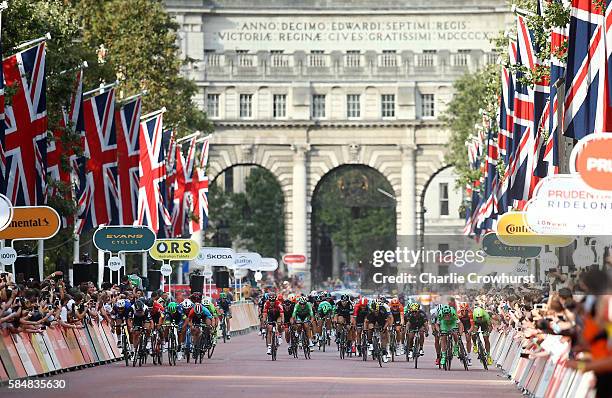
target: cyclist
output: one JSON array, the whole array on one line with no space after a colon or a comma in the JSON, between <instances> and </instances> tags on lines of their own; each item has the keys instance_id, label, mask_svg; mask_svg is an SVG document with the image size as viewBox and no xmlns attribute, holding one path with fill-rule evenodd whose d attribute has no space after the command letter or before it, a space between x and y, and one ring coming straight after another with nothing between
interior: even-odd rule
<instances>
[{"instance_id":1,"label":"cyclist","mask_svg":"<svg viewBox=\"0 0 612 398\"><path fill-rule=\"evenodd\" d=\"M263 314L263 310L265 305L268 300L269 295L268 293L264 293L258 304L259 309L260 329L258 333L258 335L262 335L265 329Z\"/></svg>"},{"instance_id":2,"label":"cyclist","mask_svg":"<svg viewBox=\"0 0 612 398\"><path fill-rule=\"evenodd\" d=\"M183 315L184 313L186 317L190 313L192 308L193 308L193 303L190 298L185 298L181 303L180 305L182 309ZM187 333L187 329L189 326L189 322L183 322L183 326L181 331L182 335L186 338L188 336ZM189 338L188 342L189 344L189 349L191 349L192 342Z\"/></svg>"},{"instance_id":3,"label":"cyclist","mask_svg":"<svg viewBox=\"0 0 612 398\"><path fill-rule=\"evenodd\" d=\"M430 321L432 333L434 337L434 344L436 352L436 356L435 365L439 365L441 356L440 347L440 333L438 319L438 314L441 307L437 305L431 306L430 315Z\"/></svg>"},{"instance_id":4,"label":"cyclist","mask_svg":"<svg viewBox=\"0 0 612 398\"><path fill-rule=\"evenodd\" d=\"M297 301L295 294L289 294L283 302L283 307L284 317L283 321L285 330L285 339L288 345L288 351L289 355L292 355L290 340L291 332L290 328L291 318Z\"/></svg>"},{"instance_id":5,"label":"cyclist","mask_svg":"<svg viewBox=\"0 0 612 398\"><path fill-rule=\"evenodd\" d=\"M212 327L213 329L211 333L213 338L213 345L216 345L217 331L219 320L219 314L217 308L210 297L204 297L202 300L202 305L209 310L213 316L212 323Z\"/></svg>"},{"instance_id":6,"label":"cyclist","mask_svg":"<svg viewBox=\"0 0 612 398\"><path fill-rule=\"evenodd\" d=\"M118 338L118 342L117 344L119 348L122 348L122 342L120 337L121 331L121 327L123 323L126 323L128 327L128 332L132 333L131 332L131 320L132 306L129 300L123 299L119 299L112 308L111 317L114 321L115 325L115 331Z\"/></svg>"},{"instance_id":7,"label":"cyclist","mask_svg":"<svg viewBox=\"0 0 612 398\"><path fill-rule=\"evenodd\" d=\"M183 323L186 317L183 312L182 307L175 302L170 302L167 306L163 316L164 320L164 327L165 325L163 336L165 343L163 348L167 349L169 329L170 324L175 324L177 327L177 331L179 331L178 339L177 356L177 360L182 360L182 354L181 345L183 341L184 337L183 330Z\"/></svg>"},{"instance_id":8,"label":"cyclist","mask_svg":"<svg viewBox=\"0 0 612 398\"><path fill-rule=\"evenodd\" d=\"M212 324L213 315L211 313L207 308L200 303L195 303L189 312L185 323L191 327L191 331L194 341L197 341L202 332L202 329L206 326L210 327Z\"/></svg>"},{"instance_id":9,"label":"cyclist","mask_svg":"<svg viewBox=\"0 0 612 398\"><path fill-rule=\"evenodd\" d=\"M396 349L396 355L403 355L404 335L403 337L402 329L404 325L405 320L404 313L404 309L401 304L398 298L393 298L389 305L391 313L393 317L393 323L396 333L397 344Z\"/></svg>"},{"instance_id":10,"label":"cyclist","mask_svg":"<svg viewBox=\"0 0 612 398\"><path fill-rule=\"evenodd\" d=\"M365 319L369 312L368 300L366 297L362 297L354 307L353 316L351 320L352 327L356 330L356 343L357 347L361 347L361 335L364 325ZM360 357L362 355L361 350L359 353Z\"/></svg>"},{"instance_id":11,"label":"cyclist","mask_svg":"<svg viewBox=\"0 0 612 398\"><path fill-rule=\"evenodd\" d=\"M317 324L316 335L318 340L325 343L330 336L331 326L331 320L333 313L333 306L324 298L320 303L317 309L317 314L318 320ZM325 324L327 331L325 336L322 332L323 329L323 324Z\"/></svg>"},{"instance_id":12,"label":"cyclist","mask_svg":"<svg viewBox=\"0 0 612 398\"><path fill-rule=\"evenodd\" d=\"M269 299L266 303L263 310L263 317L266 322L267 326L266 342L267 344L267 354L272 356L272 341L271 341L273 325L276 324L277 326L277 331L281 331L279 327L284 319L284 315L283 308L281 302L277 299L276 294L272 293L269 295ZM279 339L280 341L280 334Z\"/></svg>"},{"instance_id":13,"label":"cyclist","mask_svg":"<svg viewBox=\"0 0 612 398\"><path fill-rule=\"evenodd\" d=\"M131 338L132 346L136 347L140 337L140 334L144 329L147 337L146 340L146 349L150 349L150 342L148 336L151 330L151 326L152 320L151 314L147 306L141 300L137 300L133 307L133 311L131 311Z\"/></svg>"},{"instance_id":14,"label":"cyclist","mask_svg":"<svg viewBox=\"0 0 612 398\"><path fill-rule=\"evenodd\" d=\"M225 318L224 318L226 326L227 336L227 340L230 340L231 337L229 332L230 330L230 320L232 316L231 311L232 300L225 292L221 292L217 301L217 305L220 310L221 315L225 314ZM223 320L223 316L221 319Z\"/></svg>"},{"instance_id":15,"label":"cyclist","mask_svg":"<svg viewBox=\"0 0 612 398\"><path fill-rule=\"evenodd\" d=\"M491 317L488 312L484 309L480 307L475 307L473 314L473 324L472 331L474 339L477 338L477 333L479 330L482 331L485 346L487 361L487 365L492 365L493 361L490 355L490 343L489 336L492 329ZM474 344L474 352L477 352L477 344Z\"/></svg>"},{"instance_id":16,"label":"cyclist","mask_svg":"<svg viewBox=\"0 0 612 398\"><path fill-rule=\"evenodd\" d=\"M425 336L428 335L428 322L426 313L420 308L420 304L417 302L411 302L405 309L405 314L407 334L408 352L409 358L413 358L412 347L414 336L418 331L419 335L418 343L419 347L419 355L423 357L424 353L423 348Z\"/></svg>"},{"instance_id":17,"label":"cyclist","mask_svg":"<svg viewBox=\"0 0 612 398\"><path fill-rule=\"evenodd\" d=\"M338 337L341 329L346 325L350 325L351 319L351 315L353 311L353 306L349 299L349 296L346 294L342 294L340 300L335 304L334 311L334 322L336 326L336 343L340 343ZM352 333L352 327L348 329L346 338L347 340L347 353L351 350L353 338Z\"/></svg>"},{"instance_id":18,"label":"cyclist","mask_svg":"<svg viewBox=\"0 0 612 398\"><path fill-rule=\"evenodd\" d=\"M384 363L388 361L388 352L387 348L388 344L388 328L393 325L393 317L388 306L385 304L381 304L378 302L372 302L370 305L370 310L365 318L364 327L367 331L368 335L369 351L373 350L372 338L374 329L376 327L380 328L381 338L381 344L383 359Z\"/></svg>"},{"instance_id":19,"label":"cyclist","mask_svg":"<svg viewBox=\"0 0 612 398\"><path fill-rule=\"evenodd\" d=\"M320 295L315 291L312 291L310 296L308 298L309 303L310 303L314 313L317 311L320 303L321 303L321 299ZM315 316L312 321L313 331L318 331L318 320L316 316Z\"/></svg>"},{"instance_id":20,"label":"cyclist","mask_svg":"<svg viewBox=\"0 0 612 398\"><path fill-rule=\"evenodd\" d=\"M453 344L453 349L453 355L458 356L458 348L455 343L454 345L452 339L456 343L459 335L463 334L463 325L459 321L455 309L449 305L445 305L441 307L438 320L440 331L441 355L441 365L445 365L446 361L446 354L447 344ZM450 334L452 338L450 342L448 340L448 335ZM459 328L459 334L457 334L457 328Z\"/></svg>"},{"instance_id":21,"label":"cyclist","mask_svg":"<svg viewBox=\"0 0 612 398\"><path fill-rule=\"evenodd\" d=\"M301 324L305 331L307 335L309 342L309 346L310 348L314 347L314 343L312 341L312 331L311 324L314 320L314 314L311 303L309 303L305 297L300 297L297 301L297 303L294 308L291 319L291 322L295 329L296 324Z\"/></svg>"},{"instance_id":22,"label":"cyclist","mask_svg":"<svg viewBox=\"0 0 612 398\"><path fill-rule=\"evenodd\" d=\"M474 324L473 315L468 303L463 303L459 304L458 317L463 326L464 334L466 342L466 350L467 356L468 366L472 366L471 357L472 343L472 339L471 332L472 334Z\"/></svg>"}]
</instances>

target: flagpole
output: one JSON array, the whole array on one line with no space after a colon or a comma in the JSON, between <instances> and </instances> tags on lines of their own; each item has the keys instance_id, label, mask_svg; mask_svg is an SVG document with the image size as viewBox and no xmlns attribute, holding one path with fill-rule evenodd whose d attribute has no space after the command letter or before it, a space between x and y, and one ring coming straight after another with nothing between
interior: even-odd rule
<instances>
[{"instance_id":1,"label":"flagpole","mask_svg":"<svg viewBox=\"0 0 612 398\"><path fill-rule=\"evenodd\" d=\"M44 280L44 240L40 239L38 242L37 258L38 262L39 277L41 282Z\"/></svg>"},{"instance_id":2,"label":"flagpole","mask_svg":"<svg viewBox=\"0 0 612 398\"><path fill-rule=\"evenodd\" d=\"M87 61L83 61L79 66L61 71L58 73L56 74L60 75L63 75L67 73L88 68L88 63ZM50 76L53 76L51 73Z\"/></svg>"},{"instance_id":3,"label":"flagpole","mask_svg":"<svg viewBox=\"0 0 612 398\"><path fill-rule=\"evenodd\" d=\"M145 115L141 116L141 120L146 120L158 115L167 111L167 109L166 107L162 107L162 108L156 111L149 113Z\"/></svg>"},{"instance_id":4,"label":"flagpole","mask_svg":"<svg viewBox=\"0 0 612 398\"><path fill-rule=\"evenodd\" d=\"M147 252L143 252L141 258L141 273L143 277L147 277L148 273L147 266Z\"/></svg>"},{"instance_id":5,"label":"flagpole","mask_svg":"<svg viewBox=\"0 0 612 398\"><path fill-rule=\"evenodd\" d=\"M188 140L198 136L201 133L197 132L196 132L180 138L175 141L178 143L180 143Z\"/></svg>"},{"instance_id":6,"label":"flagpole","mask_svg":"<svg viewBox=\"0 0 612 398\"><path fill-rule=\"evenodd\" d=\"M37 44L51 39L51 34L48 32L43 36L39 38L25 42L17 46L13 47L13 50L18 50L27 47L33 46Z\"/></svg>"},{"instance_id":7,"label":"flagpole","mask_svg":"<svg viewBox=\"0 0 612 398\"><path fill-rule=\"evenodd\" d=\"M139 93L123 99L120 101L119 102L123 103L128 102L139 97L144 96L149 94L148 90L143 90L143 91Z\"/></svg>"},{"instance_id":8,"label":"flagpole","mask_svg":"<svg viewBox=\"0 0 612 398\"><path fill-rule=\"evenodd\" d=\"M69 264L68 273L69 281L72 286L73 283L73 265L75 263L81 262L80 261L80 236L77 234L74 235L73 246L73 264L71 264Z\"/></svg>"},{"instance_id":9,"label":"flagpole","mask_svg":"<svg viewBox=\"0 0 612 398\"><path fill-rule=\"evenodd\" d=\"M115 81L115 82L105 85L101 84L98 88L83 93L83 97L93 94L97 93L101 94L105 91L118 85L120 81Z\"/></svg>"},{"instance_id":10,"label":"flagpole","mask_svg":"<svg viewBox=\"0 0 612 398\"><path fill-rule=\"evenodd\" d=\"M531 17L536 16L536 14L530 11L520 8L515 5L514 4L511 8L511 12L516 13L514 14L520 15L526 17Z\"/></svg>"},{"instance_id":11,"label":"flagpole","mask_svg":"<svg viewBox=\"0 0 612 398\"><path fill-rule=\"evenodd\" d=\"M98 288L102 288L101 287L103 280L104 271L105 259L105 254L103 250L98 250L98 280L97 282Z\"/></svg>"}]
</instances>

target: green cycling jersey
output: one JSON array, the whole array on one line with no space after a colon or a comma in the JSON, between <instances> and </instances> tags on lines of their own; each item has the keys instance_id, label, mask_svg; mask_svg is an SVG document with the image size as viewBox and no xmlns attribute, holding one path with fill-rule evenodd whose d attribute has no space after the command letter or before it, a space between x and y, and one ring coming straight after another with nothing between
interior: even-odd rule
<instances>
[{"instance_id":1,"label":"green cycling jersey","mask_svg":"<svg viewBox=\"0 0 612 398\"><path fill-rule=\"evenodd\" d=\"M438 313L438 323L440 327L440 331L443 333L446 333L458 327L458 319L456 311L453 306L449 315L445 316L443 315L441 309Z\"/></svg>"},{"instance_id":2,"label":"green cycling jersey","mask_svg":"<svg viewBox=\"0 0 612 398\"><path fill-rule=\"evenodd\" d=\"M313 311L312 306L309 302L305 304L297 304L294 309L293 312L292 317L296 320L301 322L307 320L308 320L313 317Z\"/></svg>"},{"instance_id":3,"label":"green cycling jersey","mask_svg":"<svg viewBox=\"0 0 612 398\"><path fill-rule=\"evenodd\" d=\"M328 302L326 301L324 301L320 303L317 310L319 314L327 316L326 315L333 313L333 309L332 305Z\"/></svg>"}]
</instances>

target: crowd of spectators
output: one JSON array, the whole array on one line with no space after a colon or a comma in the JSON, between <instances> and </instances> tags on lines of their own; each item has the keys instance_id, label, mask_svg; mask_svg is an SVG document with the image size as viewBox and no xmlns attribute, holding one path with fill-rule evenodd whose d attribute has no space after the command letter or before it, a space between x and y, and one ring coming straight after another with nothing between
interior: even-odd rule
<instances>
[{"instance_id":1,"label":"crowd of spectators","mask_svg":"<svg viewBox=\"0 0 612 398\"><path fill-rule=\"evenodd\" d=\"M559 343L568 343L571 348L567 357L567 366L582 371L593 371L596 376L596 389L598 397L612 397L612 295L610 295L610 275L602 270L593 269L565 275L555 271L548 274L548 283L542 286L520 286L489 289L466 299L486 308L494 317L494 323L500 332L515 331L515 339L521 339L524 355L531 358L558 355Z\"/></svg>"}]
</instances>

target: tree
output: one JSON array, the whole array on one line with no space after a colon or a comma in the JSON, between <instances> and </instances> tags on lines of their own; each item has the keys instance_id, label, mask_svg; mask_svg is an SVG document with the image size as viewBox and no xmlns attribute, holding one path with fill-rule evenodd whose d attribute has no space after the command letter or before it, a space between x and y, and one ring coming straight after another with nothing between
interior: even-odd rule
<instances>
[{"instance_id":1,"label":"tree","mask_svg":"<svg viewBox=\"0 0 612 398\"><path fill-rule=\"evenodd\" d=\"M166 125L174 127L179 136L190 131L210 132L212 128L205 115L193 102L193 98L197 91L197 86L180 74L181 68L193 60L180 58L177 43L177 33L178 25L165 10L163 2L159 0L75 0L74 4L83 26L83 44L92 49L99 49L102 45L106 50L102 79L108 82L120 80L119 95L127 96L148 90L148 94L143 103L143 112L154 111L164 106L168 109L163 119Z\"/></svg>"}]
</instances>

